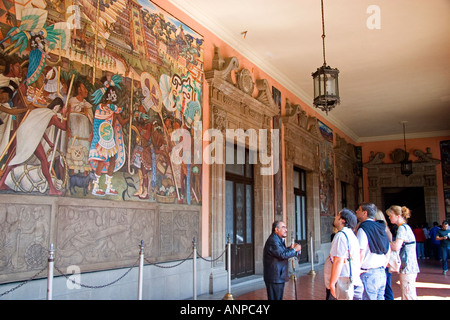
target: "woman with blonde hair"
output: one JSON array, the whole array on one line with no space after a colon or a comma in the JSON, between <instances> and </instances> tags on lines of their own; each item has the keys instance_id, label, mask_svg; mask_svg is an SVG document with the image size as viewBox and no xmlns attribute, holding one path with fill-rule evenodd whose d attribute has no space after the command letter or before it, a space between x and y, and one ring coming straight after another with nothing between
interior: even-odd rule
<instances>
[{"instance_id":1,"label":"woman with blonde hair","mask_svg":"<svg viewBox=\"0 0 450 320\"><path fill-rule=\"evenodd\" d=\"M411 214L410 210L404 206L393 205L385 211L389 218L391 223L397 225L398 227L396 238L391 244L391 249L394 251L400 251L401 264L399 276L400 280L402 300L417 300L416 289L416 282L417 274L420 272L417 260L416 251L415 237L410 226L405 222L410 218Z\"/></svg>"}]
</instances>

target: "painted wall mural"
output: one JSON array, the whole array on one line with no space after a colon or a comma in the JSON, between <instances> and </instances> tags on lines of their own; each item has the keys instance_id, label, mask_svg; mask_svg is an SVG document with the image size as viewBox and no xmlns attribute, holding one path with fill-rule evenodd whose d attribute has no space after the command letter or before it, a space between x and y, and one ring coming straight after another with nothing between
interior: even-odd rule
<instances>
[{"instance_id":1,"label":"painted wall mural","mask_svg":"<svg viewBox=\"0 0 450 320\"><path fill-rule=\"evenodd\" d=\"M202 117L203 37L148 0L78 0L73 2L62 0L0 0L0 69L0 142L1 164L0 193L35 194L120 200L154 201L168 203L201 204L201 156L190 164L173 162L170 154L180 140L191 138L191 160L195 158L194 145L202 141ZM171 134L180 127L190 134L179 137Z\"/></svg>"},{"instance_id":2,"label":"painted wall mural","mask_svg":"<svg viewBox=\"0 0 450 320\"><path fill-rule=\"evenodd\" d=\"M333 223L335 211L334 202L334 191L335 169L334 171L335 155L333 145L333 130L320 121L318 121L318 127L323 139L319 144L319 185L320 212L321 230L321 239L322 243L330 242L330 236L333 232Z\"/></svg>"}]
</instances>

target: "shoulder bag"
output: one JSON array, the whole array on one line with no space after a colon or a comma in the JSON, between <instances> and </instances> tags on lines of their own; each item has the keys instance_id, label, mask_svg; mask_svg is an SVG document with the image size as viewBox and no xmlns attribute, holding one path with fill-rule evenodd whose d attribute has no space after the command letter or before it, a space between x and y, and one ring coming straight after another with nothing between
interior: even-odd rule
<instances>
[{"instance_id":1,"label":"shoulder bag","mask_svg":"<svg viewBox=\"0 0 450 320\"><path fill-rule=\"evenodd\" d=\"M415 244L415 241L410 241L412 242L403 242L403 244L400 250L399 255L401 262L400 271L402 271L406 269L408 264L408 257L406 249L407 244L408 245ZM401 225L404 226L407 230L406 225L406 224Z\"/></svg>"},{"instance_id":2,"label":"shoulder bag","mask_svg":"<svg viewBox=\"0 0 450 320\"><path fill-rule=\"evenodd\" d=\"M349 240L347 236L344 231L338 231L341 232L345 235L348 245L348 259L347 259L349 263L349 277L339 277L336 284L336 299L339 300L353 300L354 292L353 278L352 273L351 262L351 258L349 244Z\"/></svg>"}]
</instances>

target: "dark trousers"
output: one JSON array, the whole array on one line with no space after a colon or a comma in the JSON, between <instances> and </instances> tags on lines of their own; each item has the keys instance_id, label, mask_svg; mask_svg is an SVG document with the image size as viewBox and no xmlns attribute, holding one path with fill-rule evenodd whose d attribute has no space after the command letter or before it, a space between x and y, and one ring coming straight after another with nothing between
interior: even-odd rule
<instances>
[{"instance_id":1,"label":"dark trousers","mask_svg":"<svg viewBox=\"0 0 450 320\"><path fill-rule=\"evenodd\" d=\"M267 291L268 300L282 300L283 298L284 289L285 283L277 283L265 282Z\"/></svg>"},{"instance_id":2,"label":"dark trousers","mask_svg":"<svg viewBox=\"0 0 450 320\"><path fill-rule=\"evenodd\" d=\"M441 258L440 248L440 244L434 244L433 242L432 246L433 258L437 260L440 260Z\"/></svg>"},{"instance_id":3,"label":"dark trousers","mask_svg":"<svg viewBox=\"0 0 450 320\"><path fill-rule=\"evenodd\" d=\"M394 300L393 292L391 284L391 273L389 272L389 268L388 266L385 270L386 274L386 280L385 295L384 293L385 300Z\"/></svg>"}]
</instances>

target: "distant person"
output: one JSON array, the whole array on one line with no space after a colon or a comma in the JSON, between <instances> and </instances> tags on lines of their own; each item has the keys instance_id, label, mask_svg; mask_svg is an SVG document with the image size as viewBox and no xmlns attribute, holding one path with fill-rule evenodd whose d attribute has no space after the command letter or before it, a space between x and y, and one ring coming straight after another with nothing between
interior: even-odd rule
<instances>
[{"instance_id":1,"label":"distant person","mask_svg":"<svg viewBox=\"0 0 450 320\"><path fill-rule=\"evenodd\" d=\"M287 236L287 228L285 222L281 221L275 221L272 226L272 232L265 244L263 254L263 258L264 280L266 285L268 300L282 300L283 298L285 282L288 280L288 259L296 256L299 251L301 251L301 245L296 243L286 248L285 239Z\"/></svg>"},{"instance_id":2,"label":"distant person","mask_svg":"<svg viewBox=\"0 0 450 320\"><path fill-rule=\"evenodd\" d=\"M422 226L425 236L425 243L424 250L425 258L428 259L431 257L431 241L429 231L430 231L429 228L428 223L424 223Z\"/></svg>"},{"instance_id":3,"label":"distant person","mask_svg":"<svg viewBox=\"0 0 450 320\"><path fill-rule=\"evenodd\" d=\"M435 239L440 241L440 250L442 261L443 274L446 275L446 274L448 270L448 262L447 260L450 256L450 230L448 226L448 221L444 220L442 224L442 228L437 232Z\"/></svg>"},{"instance_id":4,"label":"distant person","mask_svg":"<svg viewBox=\"0 0 450 320\"><path fill-rule=\"evenodd\" d=\"M414 235L416 240L416 254L418 259L423 259L425 258L424 247L426 238L423 229L418 226L414 226L412 229Z\"/></svg>"},{"instance_id":5,"label":"distant person","mask_svg":"<svg viewBox=\"0 0 450 320\"><path fill-rule=\"evenodd\" d=\"M436 240L436 235L440 228L438 224L438 222L433 222L433 226L430 230L429 234L431 243L431 247L432 255L435 260L440 260L440 241L438 240Z\"/></svg>"}]
</instances>

